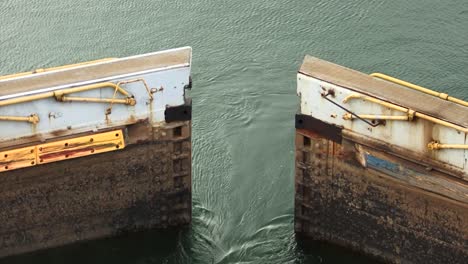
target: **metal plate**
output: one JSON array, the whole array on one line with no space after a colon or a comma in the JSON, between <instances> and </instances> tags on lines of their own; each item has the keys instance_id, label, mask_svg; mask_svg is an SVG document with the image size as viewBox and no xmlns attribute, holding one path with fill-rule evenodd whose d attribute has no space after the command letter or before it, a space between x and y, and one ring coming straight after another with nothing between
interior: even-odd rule
<instances>
[{"instance_id":1,"label":"metal plate","mask_svg":"<svg viewBox=\"0 0 468 264\"><path fill-rule=\"evenodd\" d=\"M37 159L38 164L42 164L80 157L117 150L125 148L125 145L122 130L114 130L114 131L75 138L48 143L37 146Z\"/></svg>"},{"instance_id":2,"label":"metal plate","mask_svg":"<svg viewBox=\"0 0 468 264\"><path fill-rule=\"evenodd\" d=\"M122 130L116 130L108 132L74 138L33 146L0 152L0 172L8 171L32 166L85 156L123 149L125 148L124 136Z\"/></svg>"},{"instance_id":3,"label":"metal plate","mask_svg":"<svg viewBox=\"0 0 468 264\"><path fill-rule=\"evenodd\" d=\"M36 165L36 148L33 146L29 147L0 152L0 172L12 170L27 167Z\"/></svg>"}]
</instances>

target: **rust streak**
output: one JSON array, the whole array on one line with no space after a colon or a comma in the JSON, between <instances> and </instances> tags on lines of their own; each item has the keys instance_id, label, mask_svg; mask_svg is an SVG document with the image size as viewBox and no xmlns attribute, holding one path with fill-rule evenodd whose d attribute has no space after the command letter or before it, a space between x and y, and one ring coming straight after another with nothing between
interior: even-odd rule
<instances>
[{"instance_id":1,"label":"rust streak","mask_svg":"<svg viewBox=\"0 0 468 264\"><path fill-rule=\"evenodd\" d=\"M95 151L103 149L110 148L117 146L117 144L111 143L110 144L98 145L94 147L88 147L79 149L67 150L39 155L39 158L44 160L56 158L65 156L69 155L68 156L72 157L82 153L90 153L91 151Z\"/></svg>"}]
</instances>

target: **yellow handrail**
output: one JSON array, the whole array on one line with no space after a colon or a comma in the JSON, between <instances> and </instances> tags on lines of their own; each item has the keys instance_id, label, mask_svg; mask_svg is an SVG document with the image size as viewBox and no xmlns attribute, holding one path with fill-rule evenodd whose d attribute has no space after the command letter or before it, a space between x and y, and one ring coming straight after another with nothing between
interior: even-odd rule
<instances>
[{"instance_id":1,"label":"yellow handrail","mask_svg":"<svg viewBox=\"0 0 468 264\"><path fill-rule=\"evenodd\" d=\"M61 90L54 92L56 96L58 94L63 94L63 95L80 92L107 87L112 87L112 88L117 90L123 95L128 97L131 95L130 94L118 85L111 82L102 82L104 83L99 83L88 85Z\"/></svg>"},{"instance_id":2,"label":"yellow handrail","mask_svg":"<svg viewBox=\"0 0 468 264\"><path fill-rule=\"evenodd\" d=\"M468 102L462 100L448 95L448 94L439 92L417 85L398 79L381 73L372 73L371 76L374 77L397 84L428 94L436 97L468 107Z\"/></svg>"},{"instance_id":3,"label":"yellow handrail","mask_svg":"<svg viewBox=\"0 0 468 264\"><path fill-rule=\"evenodd\" d=\"M116 84L110 82L106 82L65 89L27 96L0 101L0 107L5 106L39 100L52 97L61 102L80 102L103 103L110 103L109 107L106 111L106 115L111 113L113 104L124 104L134 106L136 102L132 95L122 88L121 85L138 82L142 82L151 100L153 100L153 95L147 83L143 78L121 81ZM114 88L113 98L77 97L65 96L69 94L87 91L95 89L106 88L104 87ZM29 119L22 117L0 117L0 120L17 121L27 121L33 123L39 122L39 119ZM121 99L116 98L117 92L125 96L125 98Z\"/></svg>"},{"instance_id":4,"label":"yellow handrail","mask_svg":"<svg viewBox=\"0 0 468 264\"><path fill-rule=\"evenodd\" d=\"M110 103L110 107L106 110L106 114L110 113L112 106L114 103L130 105L135 105L136 103L135 99L126 91L117 84L109 82L103 82L105 83L100 83L71 88L43 93L40 94L27 96L0 101L0 107L5 106L22 103L49 98L54 98L60 102L85 102L106 103ZM72 97L64 96L73 93L87 91L95 89L105 88L106 87L110 87L114 89L114 93L113 98L109 99L105 98L92 98L76 97ZM35 115L28 117L0 117L0 121L26 121L35 124L39 122L39 119L37 115ZM119 99L115 98L117 92L118 92L127 97L123 99Z\"/></svg>"},{"instance_id":5,"label":"yellow handrail","mask_svg":"<svg viewBox=\"0 0 468 264\"><path fill-rule=\"evenodd\" d=\"M72 64L60 66L47 68L44 69L42 68L37 69L33 71L19 73L2 76L0 76L0 80L12 79L13 78L30 75L37 73L39 73L53 71L64 69L72 68L85 65L88 65L114 60L117 58L105 58L103 59L102 59Z\"/></svg>"},{"instance_id":6,"label":"yellow handrail","mask_svg":"<svg viewBox=\"0 0 468 264\"><path fill-rule=\"evenodd\" d=\"M354 99L362 99L367 101L376 103L386 107L389 108L399 111L403 112L407 112L409 110L406 108L395 105L391 103L386 102L382 100L371 97L365 95L357 94L352 94L343 99L343 103L347 103L349 100Z\"/></svg>"},{"instance_id":7,"label":"yellow handrail","mask_svg":"<svg viewBox=\"0 0 468 264\"><path fill-rule=\"evenodd\" d=\"M119 86L113 83L109 82L103 82L105 83L100 83L88 85L56 91L48 92L35 95L26 96L22 97L9 99L0 101L0 106L4 106L21 103L34 101L47 98L54 97L60 102L64 96L71 93L81 92L90 90L103 88L106 87L110 87L115 89L128 98L132 96L126 91Z\"/></svg>"},{"instance_id":8,"label":"yellow handrail","mask_svg":"<svg viewBox=\"0 0 468 264\"><path fill-rule=\"evenodd\" d=\"M110 107L106 110L106 114L112 113L111 112L113 104L117 104L136 105L136 100L126 91L120 85L137 82L142 82L151 100L153 100L153 96L147 83L144 79L140 78L131 80L121 81L116 84L109 82L100 83L65 89L61 90L16 98L0 101L0 107L15 104L34 101L52 97L61 102L81 102L104 103L110 103ZM115 60L117 58L106 58L103 59L79 63L43 69L37 69L33 71L14 74L4 76L0 76L0 81L33 74L37 73L53 71L64 69L72 68L80 66L94 64L107 61ZM109 87L114 89L114 93L112 98L75 97L65 96L69 94L96 89L104 88ZM37 115L32 115L28 117L0 116L0 121L26 121L35 124L39 122L39 119ZM118 92L127 98L121 99L116 98L117 91Z\"/></svg>"},{"instance_id":9,"label":"yellow handrail","mask_svg":"<svg viewBox=\"0 0 468 264\"><path fill-rule=\"evenodd\" d=\"M455 124L438 119L428 115L417 112L411 109L402 107L397 105L374 98L367 96L359 94L352 94L344 98L343 103L347 103L350 99L361 99L381 105L388 108L407 113L409 117L413 116L421 118L437 124L452 128L465 133L468 133L468 129ZM412 120L414 118L409 118L408 120Z\"/></svg>"},{"instance_id":10,"label":"yellow handrail","mask_svg":"<svg viewBox=\"0 0 468 264\"><path fill-rule=\"evenodd\" d=\"M117 86L119 86L123 84L126 84L138 82L142 82L151 100L153 100L153 96L148 84L147 83L143 78L139 78L137 79L127 80L123 81L119 81L117 84Z\"/></svg>"}]
</instances>

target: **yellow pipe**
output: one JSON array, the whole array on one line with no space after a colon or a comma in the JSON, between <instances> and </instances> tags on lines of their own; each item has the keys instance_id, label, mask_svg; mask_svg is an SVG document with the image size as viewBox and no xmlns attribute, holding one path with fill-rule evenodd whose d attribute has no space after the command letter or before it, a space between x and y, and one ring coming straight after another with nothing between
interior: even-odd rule
<instances>
[{"instance_id":1,"label":"yellow pipe","mask_svg":"<svg viewBox=\"0 0 468 264\"><path fill-rule=\"evenodd\" d=\"M94 98L74 97L63 96L58 99L62 102L81 102L100 103L113 103L130 105L134 105L137 103L136 102L134 98L117 99L99 98Z\"/></svg>"},{"instance_id":2,"label":"yellow pipe","mask_svg":"<svg viewBox=\"0 0 468 264\"><path fill-rule=\"evenodd\" d=\"M106 58L102 59L72 64L62 66L52 67L44 69L40 68L33 71L19 73L2 76L0 76L0 80L4 80L23 76L31 75L37 73L53 71L64 69L72 68L80 66L94 64L107 61L115 60L117 58Z\"/></svg>"},{"instance_id":3,"label":"yellow pipe","mask_svg":"<svg viewBox=\"0 0 468 264\"><path fill-rule=\"evenodd\" d=\"M36 124L39 122L39 118L37 114L33 114L27 117L9 116L0 116L0 120L3 121L12 121L23 122L27 122L31 123Z\"/></svg>"},{"instance_id":4,"label":"yellow pipe","mask_svg":"<svg viewBox=\"0 0 468 264\"><path fill-rule=\"evenodd\" d=\"M47 98L54 97L54 92L49 92L45 93L34 95L27 96L9 99L1 101L0 102L0 106L5 106L9 105L22 103L27 102L44 99Z\"/></svg>"},{"instance_id":5,"label":"yellow pipe","mask_svg":"<svg viewBox=\"0 0 468 264\"><path fill-rule=\"evenodd\" d=\"M432 122L437 124L452 128L459 131L466 133L468 133L468 129L454 124L452 123L441 120L428 115L416 112L415 116Z\"/></svg>"},{"instance_id":6,"label":"yellow pipe","mask_svg":"<svg viewBox=\"0 0 468 264\"><path fill-rule=\"evenodd\" d=\"M398 106L391 103L386 102L382 100L359 94L352 94L348 96L343 100L343 103L347 103L349 101L353 99L362 99L371 102L376 103L385 107L395 110L403 112L408 112L408 109L403 107Z\"/></svg>"},{"instance_id":7,"label":"yellow pipe","mask_svg":"<svg viewBox=\"0 0 468 264\"><path fill-rule=\"evenodd\" d=\"M147 83L144 79L140 78L138 79L129 80L125 81L121 81L117 83L117 86L119 86L123 84L125 84L137 82L142 82L145 88L146 89L151 100L153 100L153 96Z\"/></svg>"},{"instance_id":8,"label":"yellow pipe","mask_svg":"<svg viewBox=\"0 0 468 264\"><path fill-rule=\"evenodd\" d=\"M60 96L68 94L86 91L101 88L107 87L111 87L115 89L125 96L130 97L130 94L119 86L113 83L109 82L103 82L105 83L100 83L88 85L72 88L65 89L54 92L55 97L56 96Z\"/></svg>"},{"instance_id":9,"label":"yellow pipe","mask_svg":"<svg viewBox=\"0 0 468 264\"><path fill-rule=\"evenodd\" d=\"M363 119L376 120L386 120L405 121L409 121L409 116L396 116L378 115L359 115L359 117ZM349 113L347 113L343 115L343 119L346 120L351 120L357 118L356 116Z\"/></svg>"},{"instance_id":10,"label":"yellow pipe","mask_svg":"<svg viewBox=\"0 0 468 264\"><path fill-rule=\"evenodd\" d=\"M60 102L60 98L67 94L85 91L107 87L111 87L118 90L124 95L131 98L131 95L120 87L113 83L109 82L104 82L106 83L101 83L72 88L51 92L42 93L40 94L21 97L4 100L0 102L0 107L15 104L34 101L52 97L55 97Z\"/></svg>"},{"instance_id":11,"label":"yellow pipe","mask_svg":"<svg viewBox=\"0 0 468 264\"><path fill-rule=\"evenodd\" d=\"M411 116L413 116L421 118L437 124L452 128L461 132L468 133L468 129L454 124L449 122L438 119L428 115L417 112L411 109L398 106L378 99L363 95L359 94L351 94L344 99L342 103L346 103L352 99L362 99L367 101L376 103L385 107L399 111L407 113L410 118L409 120L412 120Z\"/></svg>"},{"instance_id":12,"label":"yellow pipe","mask_svg":"<svg viewBox=\"0 0 468 264\"><path fill-rule=\"evenodd\" d=\"M139 79L135 79L131 80L121 81L117 83L117 87L120 87L120 85L125 84L127 84L137 82L142 82L147 91L151 101L152 99L153 101L153 96L146 81L144 79L140 78ZM115 101L110 101L110 105L108 109L106 111L106 115L109 114L111 114L113 105ZM131 100L129 104L131 105L135 105L136 103L135 99L131 98L128 99ZM114 92L113 96L112 98L114 99L116 95L117 91L117 88Z\"/></svg>"},{"instance_id":13,"label":"yellow pipe","mask_svg":"<svg viewBox=\"0 0 468 264\"><path fill-rule=\"evenodd\" d=\"M432 150L449 149L468 149L468 145L456 144L440 144L440 143L436 141L431 141L433 142L428 143L428 149Z\"/></svg>"},{"instance_id":14,"label":"yellow pipe","mask_svg":"<svg viewBox=\"0 0 468 264\"><path fill-rule=\"evenodd\" d=\"M424 87L407 82L387 75L380 73L372 73L371 76L381 79L410 88L442 99L459 104L464 106L468 106L468 102L462 100L454 97L449 96L448 94L444 93L437 92Z\"/></svg>"}]
</instances>

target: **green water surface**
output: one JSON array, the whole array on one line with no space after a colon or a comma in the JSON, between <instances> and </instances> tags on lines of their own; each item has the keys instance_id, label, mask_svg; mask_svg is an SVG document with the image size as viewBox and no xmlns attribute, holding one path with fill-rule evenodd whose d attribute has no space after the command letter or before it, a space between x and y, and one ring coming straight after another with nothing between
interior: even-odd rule
<instances>
[{"instance_id":1,"label":"green water surface","mask_svg":"<svg viewBox=\"0 0 468 264\"><path fill-rule=\"evenodd\" d=\"M107 57L120 57L184 46L193 46L193 90L189 93L193 99L193 225L186 230L150 231L75 245L3 260L4 263L297 263L360 263L373 261L330 246L304 246L296 240L293 230L294 117L298 104L295 88L296 73L304 55L309 54L365 72L382 72L468 100L468 2L464 0L443 1L431 0L357 1L275 0L166 0L0 0L0 74L4 74Z\"/></svg>"}]
</instances>

